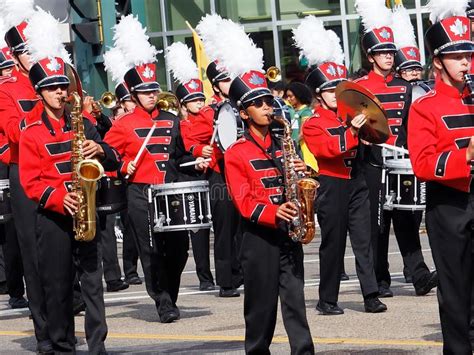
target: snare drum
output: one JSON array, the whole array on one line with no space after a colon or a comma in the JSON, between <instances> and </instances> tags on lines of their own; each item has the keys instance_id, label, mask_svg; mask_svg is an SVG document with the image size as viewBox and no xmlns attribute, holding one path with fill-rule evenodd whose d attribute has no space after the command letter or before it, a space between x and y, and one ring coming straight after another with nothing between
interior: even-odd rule
<instances>
[{"instance_id":1,"label":"snare drum","mask_svg":"<svg viewBox=\"0 0 474 355\"><path fill-rule=\"evenodd\" d=\"M217 129L216 142L220 150L223 152L238 139L243 135L244 129L244 125L237 110L232 106L229 102L225 101L218 106L216 114L216 121Z\"/></svg>"},{"instance_id":2,"label":"snare drum","mask_svg":"<svg viewBox=\"0 0 474 355\"><path fill-rule=\"evenodd\" d=\"M201 181L195 181L171 183L156 185L152 185L149 190L148 196L153 223L152 228L154 232L160 232L190 230L208 229L212 227L212 220L210 203L209 186L208 181Z\"/></svg>"},{"instance_id":3,"label":"snare drum","mask_svg":"<svg viewBox=\"0 0 474 355\"><path fill-rule=\"evenodd\" d=\"M8 222L12 217L11 203L9 181L8 179L3 179L1 180L0 181L0 224L2 224Z\"/></svg>"},{"instance_id":4,"label":"snare drum","mask_svg":"<svg viewBox=\"0 0 474 355\"><path fill-rule=\"evenodd\" d=\"M413 172L410 160L406 158L394 158L390 159L384 159L384 168L386 169L383 173L385 177L384 181L385 189L385 193L384 210L392 210L394 209L416 211L425 209L426 197L426 184L417 179Z\"/></svg>"},{"instance_id":5,"label":"snare drum","mask_svg":"<svg viewBox=\"0 0 474 355\"><path fill-rule=\"evenodd\" d=\"M113 214L119 212L127 208L126 191L126 185L124 181L115 177L104 176L99 180L98 185L98 189L96 193L96 209L99 214Z\"/></svg>"}]
</instances>

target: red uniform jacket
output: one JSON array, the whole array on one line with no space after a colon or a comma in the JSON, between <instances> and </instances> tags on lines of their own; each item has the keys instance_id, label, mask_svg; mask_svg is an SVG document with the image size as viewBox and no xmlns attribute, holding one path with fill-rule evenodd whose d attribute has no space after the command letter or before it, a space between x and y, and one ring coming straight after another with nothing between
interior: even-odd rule
<instances>
[{"instance_id":1,"label":"red uniform jacket","mask_svg":"<svg viewBox=\"0 0 474 355\"><path fill-rule=\"evenodd\" d=\"M234 203L242 216L252 222L266 226L276 228L278 223L276 215L277 210L284 198L284 179L282 175L281 161L282 153L279 143L269 133L264 140L251 133L247 132L245 136L232 145L225 153L225 173L228 189Z\"/></svg>"},{"instance_id":2,"label":"red uniform jacket","mask_svg":"<svg viewBox=\"0 0 474 355\"><path fill-rule=\"evenodd\" d=\"M10 151L7 138L2 134L0 134L0 162L8 165L10 162Z\"/></svg>"},{"instance_id":3,"label":"red uniform jacket","mask_svg":"<svg viewBox=\"0 0 474 355\"><path fill-rule=\"evenodd\" d=\"M71 144L73 137L73 133L70 128L69 118L58 121L49 117L43 112L41 116L37 116L30 121L34 122L25 128L21 135L20 144L20 159L19 163L21 183L28 197L38 203L40 208L46 209L65 214L63 203L64 198L68 191L71 181ZM84 130L87 139L93 140L101 145L104 151L105 155L101 162L105 170L113 170L118 168L120 159L118 154L100 139L99 134L88 120L84 118ZM49 121L50 127L47 127Z\"/></svg>"},{"instance_id":4,"label":"red uniform jacket","mask_svg":"<svg viewBox=\"0 0 474 355\"><path fill-rule=\"evenodd\" d=\"M11 154L11 163L18 163L18 153L20 137L20 133L24 126L21 122L25 117L28 112L35 108L37 114L36 116L40 115L43 109L43 105L39 103L38 97L27 76L24 75L17 71L14 71L13 76L15 79L11 81L7 81L0 85L0 132L4 133L8 140Z\"/></svg>"},{"instance_id":5,"label":"red uniform jacket","mask_svg":"<svg viewBox=\"0 0 474 355\"><path fill-rule=\"evenodd\" d=\"M192 120L192 127L189 131L189 133L184 141L186 150L191 152L194 157L201 157L203 148L209 144L213 135L214 125L214 115L215 111L210 107L206 105ZM213 153L211 157L211 161L208 166L215 171L220 172L219 164L223 158L223 153L214 141L213 148Z\"/></svg>"},{"instance_id":6,"label":"red uniform jacket","mask_svg":"<svg viewBox=\"0 0 474 355\"><path fill-rule=\"evenodd\" d=\"M157 124L152 136L138 162L136 171L128 180L133 183L159 184L177 181L179 172L179 164L194 160L190 154L186 154L180 133L178 117L165 111L154 110L151 114L137 106L134 111L125 115L115 122L106 135L104 140L118 151L122 157L123 163L121 169L122 175L127 175L127 165L135 159L142 145L154 122Z\"/></svg>"},{"instance_id":7,"label":"red uniform jacket","mask_svg":"<svg viewBox=\"0 0 474 355\"><path fill-rule=\"evenodd\" d=\"M415 175L423 180L435 181L462 191L469 192L472 177L471 172L471 165L466 162L466 150L469 143L470 137L474 135L474 105L467 90L461 95L457 89L438 80L435 85L435 89L413 103L410 112L409 131L409 147L410 157Z\"/></svg>"},{"instance_id":8,"label":"red uniform jacket","mask_svg":"<svg viewBox=\"0 0 474 355\"><path fill-rule=\"evenodd\" d=\"M353 136L350 130L334 112L326 109L320 106L316 108L315 115L308 119L304 124L302 128L304 139L310 151L317 158L320 174L340 178L349 179L354 176L355 160L357 156L358 138Z\"/></svg>"}]
</instances>

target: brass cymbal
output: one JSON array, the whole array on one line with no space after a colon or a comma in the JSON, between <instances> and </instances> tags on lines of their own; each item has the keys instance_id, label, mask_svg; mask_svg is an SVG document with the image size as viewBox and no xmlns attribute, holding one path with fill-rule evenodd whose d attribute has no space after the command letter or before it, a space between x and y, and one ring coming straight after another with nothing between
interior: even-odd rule
<instances>
[{"instance_id":1,"label":"brass cymbal","mask_svg":"<svg viewBox=\"0 0 474 355\"><path fill-rule=\"evenodd\" d=\"M363 112L367 117L367 122L359 129L359 138L374 144L380 144L385 142L389 136L389 127L387 121L387 115L380 102L371 92L360 85L356 83L348 81L343 81L337 85L335 93L336 94L338 110L337 111L338 117L344 120L350 125L350 121L357 115Z\"/></svg>"}]
</instances>

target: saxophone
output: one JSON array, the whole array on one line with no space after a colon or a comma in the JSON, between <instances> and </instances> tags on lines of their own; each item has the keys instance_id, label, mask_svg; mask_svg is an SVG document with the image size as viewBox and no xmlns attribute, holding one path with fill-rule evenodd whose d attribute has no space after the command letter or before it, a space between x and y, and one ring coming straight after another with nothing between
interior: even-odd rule
<instances>
[{"instance_id":1,"label":"saxophone","mask_svg":"<svg viewBox=\"0 0 474 355\"><path fill-rule=\"evenodd\" d=\"M84 132L84 125L82 113L82 100L77 92L72 92L71 96L63 100L72 104L71 116L71 124L73 135L71 151L72 185L71 192L78 194L79 207L73 218L73 229L75 233L75 239L78 241L90 241L94 239L96 232L96 197L97 181L102 177L104 170L102 166L97 160L91 159L85 159L82 150L82 145L86 138Z\"/></svg>"},{"instance_id":2,"label":"saxophone","mask_svg":"<svg viewBox=\"0 0 474 355\"><path fill-rule=\"evenodd\" d=\"M284 131L282 139L282 144L285 186L285 192L286 200L296 205L298 209L298 213L289 224L289 235L292 240L303 244L307 244L311 242L315 235L314 202L319 184L315 179L305 177L304 172L294 170L292 159L300 159L296 152L295 145L291 136L292 130L289 122L283 116L274 116L272 117L284 127Z\"/></svg>"}]
</instances>

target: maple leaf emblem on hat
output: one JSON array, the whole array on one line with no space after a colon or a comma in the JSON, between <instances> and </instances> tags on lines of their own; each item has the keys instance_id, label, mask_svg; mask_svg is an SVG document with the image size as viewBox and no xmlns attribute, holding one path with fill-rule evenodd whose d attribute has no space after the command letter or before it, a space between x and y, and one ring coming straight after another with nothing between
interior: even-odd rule
<instances>
[{"instance_id":1,"label":"maple leaf emblem on hat","mask_svg":"<svg viewBox=\"0 0 474 355\"><path fill-rule=\"evenodd\" d=\"M336 68L332 65L329 65L326 71L328 74L332 76L336 76L337 74Z\"/></svg>"},{"instance_id":2,"label":"maple leaf emblem on hat","mask_svg":"<svg viewBox=\"0 0 474 355\"><path fill-rule=\"evenodd\" d=\"M257 86L263 84L264 82L263 78L260 77L255 73L254 72L249 80L249 84L250 83Z\"/></svg>"},{"instance_id":3,"label":"maple leaf emblem on hat","mask_svg":"<svg viewBox=\"0 0 474 355\"><path fill-rule=\"evenodd\" d=\"M408 52L407 50L407 54L409 57L416 58L416 52L412 47Z\"/></svg>"},{"instance_id":4,"label":"maple leaf emblem on hat","mask_svg":"<svg viewBox=\"0 0 474 355\"><path fill-rule=\"evenodd\" d=\"M59 62L58 62L56 58L51 58L48 64L46 65L47 69L51 71L52 72L56 72L60 70L61 66Z\"/></svg>"},{"instance_id":5,"label":"maple leaf emblem on hat","mask_svg":"<svg viewBox=\"0 0 474 355\"><path fill-rule=\"evenodd\" d=\"M149 67L147 65L142 73L143 77L149 79L151 79L153 77L154 73L152 69Z\"/></svg>"},{"instance_id":6,"label":"maple leaf emblem on hat","mask_svg":"<svg viewBox=\"0 0 474 355\"><path fill-rule=\"evenodd\" d=\"M191 80L188 85L191 89L195 90L199 88L199 84L196 81L192 80Z\"/></svg>"},{"instance_id":7,"label":"maple leaf emblem on hat","mask_svg":"<svg viewBox=\"0 0 474 355\"><path fill-rule=\"evenodd\" d=\"M454 35L462 37L467 31L467 26L463 24L461 20L458 17L454 23L454 24L450 26L450 30Z\"/></svg>"},{"instance_id":8,"label":"maple leaf emblem on hat","mask_svg":"<svg viewBox=\"0 0 474 355\"><path fill-rule=\"evenodd\" d=\"M344 70L340 67L337 67L337 71L339 76L342 76L344 74Z\"/></svg>"},{"instance_id":9,"label":"maple leaf emblem on hat","mask_svg":"<svg viewBox=\"0 0 474 355\"><path fill-rule=\"evenodd\" d=\"M386 28L383 28L383 30L379 32L380 37L387 40L392 37L391 36L391 35L389 31L388 32Z\"/></svg>"}]
</instances>

